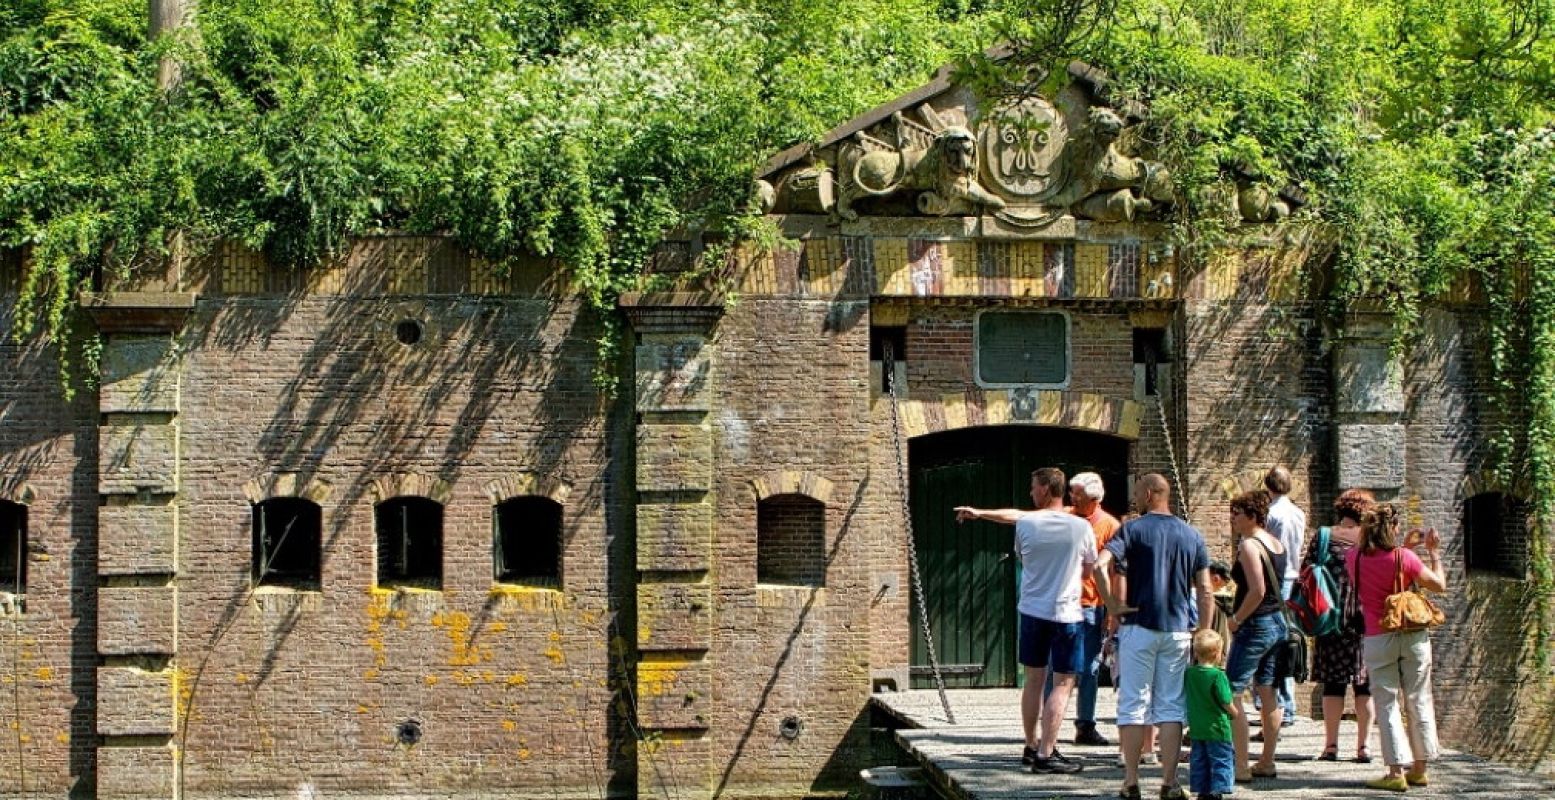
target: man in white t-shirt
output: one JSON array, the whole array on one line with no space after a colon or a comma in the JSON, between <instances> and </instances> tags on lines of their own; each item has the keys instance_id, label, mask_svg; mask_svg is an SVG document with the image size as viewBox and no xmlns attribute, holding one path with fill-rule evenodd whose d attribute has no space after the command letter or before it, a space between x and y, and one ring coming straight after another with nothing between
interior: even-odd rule
<instances>
[{"instance_id":1,"label":"man in white t-shirt","mask_svg":"<svg viewBox=\"0 0 1555 800\"><path fill-rule=\"evenodd\" d=\"M958 521L982 519L1015 526L1014 548L1024 567L1018 605L1021 620L1019 654L1026 673L1022 696L1022 717L1025 739L1024 761L1036 773L1053 774L1079 772L1081 764L1058 753L1055 746L1060 726L1083 662L1082 576L1096 562L1097 554L1094 535L1087 521L1063 511L1067 482L1062 470L1044 467L1032 473L1031 492L1037 511L1010 509L987 510L964 506L955 508ZM1043 690L1049 670L1055 675L1052 690L1044 699ZM1042 736L1036 738L1039 720Z\"/></svg>"},{"instance_id":2,"label":"man in white t-shirt","mask_svg":"<svg viewBox=\"0 0 1555 800\"><path fill-rule=\"evenodd\" d=\"M1286 565L1281 584L1283 599L1289 600L1293 586L1301 571L1307 520L1305 513L1288 498L1293 482L1289 470L1282 466L1275 466L1266 473L1263 483L1272 496L1265 524L1266 530L1281 541L1287 554ZM1295 693L1295 681L1288 677L1277 685L1277 696L1283 712L1283 726L1294 725L1296 713L1294 701Z\"/></svg>"}]
</instances>

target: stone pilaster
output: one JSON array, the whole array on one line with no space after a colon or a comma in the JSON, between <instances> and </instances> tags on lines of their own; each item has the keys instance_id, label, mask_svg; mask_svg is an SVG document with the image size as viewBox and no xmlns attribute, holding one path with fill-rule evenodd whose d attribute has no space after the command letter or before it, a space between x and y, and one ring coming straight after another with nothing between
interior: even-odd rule
<instances>
[{"instance_id":1,"label":"stone pilaster","mask_svg":"<svg viewBox=\"0 0 1555 800\"><path fill-rule=\"evenodd\" d=\"M1334 357L1334 383L1337 395L1336 418L1336 443L1338 488L1370 488L1382 499L1394 498L1405 484L1405 441L1403 371L1401 360L1393 351L1395 332L1391 314L1372 309L1354 309L1347 314Z\"/></svg>"},{"instance_id":2,"label":"stone pilaster","mask_svg":"<svg viewBox=\"0 0 1555 800\"><path fill-rule=\"evenodd\" d=\"M714 440L710 419L714 394L716 355L708 334L723 310L721 304L706 295L623 296L622 303L636 334L634 381L638 424L635 438L637 601L636 717L644 738L638 743L638 796L689 800L711 796L714 778L710 732L713 665L710 661L714 594L708 576L712 565Z\"/></svg>"},{"instance_id":3,"label":"stone pilaster","mask_svg":"<svg viewBox=\"0 0 1555 800\"><path fill-rule=\"evenodd\" d=\"M102 737L97 752L97 797L101 800L169 800L176 797L177 751L173 740L177 728L178 564L180 363L174 338L194 300L192 295L168 292L114 292L85 298L103 336L100 396L99 475L98 630L97 733Z\"/></svg>"}]
</instances>

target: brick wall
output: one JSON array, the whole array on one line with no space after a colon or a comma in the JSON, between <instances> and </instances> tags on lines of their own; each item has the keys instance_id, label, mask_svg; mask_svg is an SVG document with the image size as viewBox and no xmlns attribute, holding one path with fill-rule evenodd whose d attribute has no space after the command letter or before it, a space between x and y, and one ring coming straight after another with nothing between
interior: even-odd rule
<instances>
[{"instance_id":1,"label":"brick wall","mask_svg":"<svg viewBox=\"0 0 1555 800\"><path fill-rule=\"evenodd\" d=\"M765 583L812 586L824 586L826 574L825 541L825 508L820 502L798 495L789 494L767 498L758 503L757 537L758 581Z\"/></svg>"},{"instance_id":2,"label":"brick wall","mask_svg":"<svg viewBox=\"0 0 1555 800\"><path fill-rule=\"evenodd\" d=\"M28 338L17 344L8 337L0 340L0 498L26 505L28 533L26 611L19 615L0 615L0 797L56 798L91 790L94 782L94 728L97 598L87 589L96 583L96 437L95 391L76 385L74 401L63 396L55 349ZM17 298L4 287L15 287L15 263L0 264L0 330L11 331Z\"/></svg>"}]
</instances>

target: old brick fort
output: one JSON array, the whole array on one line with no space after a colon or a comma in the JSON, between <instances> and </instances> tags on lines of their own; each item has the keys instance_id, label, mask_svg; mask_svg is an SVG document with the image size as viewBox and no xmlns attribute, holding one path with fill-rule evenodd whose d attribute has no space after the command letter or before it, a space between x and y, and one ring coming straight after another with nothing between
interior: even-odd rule
<instances>
[{"instance_id":1,"label":"old brick fort","mask_svg":"<svg viewBox=\"0 0 1555 800\"><path fill-rule=\"evenodd\" d=\"M1488 465L1495 428L1483 290L1466 282L1425 309L1419 335L1400 348L1387 307L1328 308L1323 232L1288 222L1301 191L1242 178L1224 197L1240 226L1214 249L1186 249L1169 234L1170 177L1137 141L1138 110L1108 100L1104 77L1078 63L1056 93L992 103L946 77L773 158L757 177L761 205L790 246L741 250L712 276L680 277L707 243L693 236L666 244L653 289L622 296L612 318L591 309L554 263L494 267L441 238L379 236L305 272L272 268L261 255L230 244L81 296L101 351L101 383L65 398L53 346L27 341L0 345L0 789L5 798L795 798L846 793L860 768L889 759L870 732L870 694L929 685L928 638L950 686L1014 686L1015 573L1005 533L953 524L952 505L1017 506L1035 466L1100 472L1112 511L1126 507L1131 475L1160 471L1182 487L1176 506L1227 556L1226 499L1278 463L1296 474L1295 499L1319 525L1340 488L1367 487L1444 531L1451 590L1435 640L1437 708L1447 743L1531 768L1551 767L1555 693L1528 600L1529 486L1498 483ZM28 259L11 252L0 268L0 312L8 326ZM918 563L929 636L919 622L910 555ZM618 336L620 358L600 364L605 335ZM598 371L617 377L617 392L598 389Z\"/></svg>"}]
</instances>

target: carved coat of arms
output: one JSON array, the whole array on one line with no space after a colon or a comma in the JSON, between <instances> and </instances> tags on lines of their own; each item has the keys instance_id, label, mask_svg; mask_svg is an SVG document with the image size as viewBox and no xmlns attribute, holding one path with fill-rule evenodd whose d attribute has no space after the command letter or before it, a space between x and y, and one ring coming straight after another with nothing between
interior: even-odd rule
<instances>
[{"instance_id":1,"label":"carved coat of arms","mask_svg":"<svg viewBox=\"0 0 1555 800\"><path fill-rule=\"evenodd\" d=\"M1050 104L1040 97L1033 96L1006 104L994 110L984 121L981 132L986 177L1002 191L1013 197L1039 201L1061 188L1064 182L1061 157L1069 134L1063 116Z\"/></svg>"}]
</instances>

